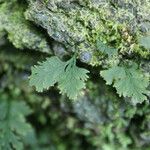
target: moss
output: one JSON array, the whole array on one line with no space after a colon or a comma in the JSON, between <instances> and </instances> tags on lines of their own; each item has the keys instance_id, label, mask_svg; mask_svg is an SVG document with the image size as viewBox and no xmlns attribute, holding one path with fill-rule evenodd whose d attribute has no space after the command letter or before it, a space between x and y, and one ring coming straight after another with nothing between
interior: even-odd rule
<instances>
[{"instance_id":1,"label":"moss","mask_svg":"<svg viewBox=\"0 0 150 150\"><path fill-rule=\"evenodd\" d=\"M33 26L30 22L25 20L24 15L24 7L21 5L16 4L18 3L3 3L0 7L0 30L1 30L5 31L8 35L8 38L13 44L16 48L22 49L26 48L35 50L48 53L51 53L50 47L44 35Z\"/></svg>"},{"instance_id":2,"label":"moss","mask_svg":"<svg viewBox=\"0 0 150 150\"><path fill-rule=\"evenodd\" d=\"M65 45L68 51L76 52L80 54L85 51L88 51L92 53L94 58L98 57L95 62L88 62L93 65L99 63L99 59L100 55L95 52L97 50L96 45L96 41L99 37L103 43L107 43L107 44L119 49L119 55L126 55L130 57L131 53L136 55L137 54L141 57L147 58L150 54L148 50L140 48L136 48L138 47L137 37L141 34L140 30L140 26L148 17L147 12L150 4L145 3L147 2L143 3L139 0L137 2L121 1L115 1L111 0L107 1L101 1L91 0L81 1L79 0L75 2L71 0L66 1L62 0L58 0L54 1L50 0L45 1L47 2L35 1L29 1L29 7L25 14L27 19L32 21L46 29L50 37L56 41ZM139 14L145 14L142 16Z\"/></svg>"},{"instance_id":3,"label":"moss","mask_svg":"<svg viewBox=\"0 0 150 150\"><path fill-rule=\"evenodd\" d=\"M9 40L13 43L16 47L21 49L26 48L38 50L44 52L51 53L50 46L42 32L32 24L27 19L32 21L43 28L47 30L49 37L54 40L55 43L61 43L68 51L80 53L87 51L93 54L94 61L97 60L96 62L91 61L90 64L94 65L99 63L99 59L100 55L103 59L103 56L97 52L96 43L97 39L99 39L103 42L120 50L118 55L125 55L130 56L136 54L143 58L148 58L150 54L148 50L139 47L138 41L138 37L143 34L141 30L149 31L149 27L147 25L149 22L149 11L150 5L147 0L144 3L140 0L133 2L128 0L124 1L105 0L101 1L93 0L88 0L84 1L78 0L76 2L72 0L50 0L42 1L32 0L28 0L29 7L25 14L26 19L24 17L24 12L26 8L26 5L17 3L16 0L10 2L6 1L1 1L2 4L0 8L0 30L4 30L8 35Z\"/></svg>"}]
</instances>

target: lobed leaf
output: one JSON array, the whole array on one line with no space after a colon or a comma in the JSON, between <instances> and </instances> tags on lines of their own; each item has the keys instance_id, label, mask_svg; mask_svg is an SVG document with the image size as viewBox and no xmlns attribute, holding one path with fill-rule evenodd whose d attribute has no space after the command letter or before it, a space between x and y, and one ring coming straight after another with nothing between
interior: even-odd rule
<instances>
[{"instance_id":1,"label":"lobed leaf","mask_svg":"<svg viewBox=\"0 0 150 150\"><path fill-rule=\"evenodd\" d=\"M37 91L40 92L41 92L45 89L47 89L51 86L55 86L53 85L58 81L60 77L63 73L66 66L66 63L61 61L61 60L58 59L58 57L52 57L50 58L49 58L45 61L41 63L40 62L38 66L35 66L31 68L32 72L32 73L30 77L30 81L29 83L31 86L35 86Z\"/></svg>"},{"instance_id":2,"label":"lobed leaf","mask_svg":"<svg viewBox=\"0 0 150 150\"><path fill-rule=\"evenodd\" d=\"M139 41L140 45L146 48L146 49L150 49L150 35L146 35L148 36L141 37Z\"/></svg>"},{"instance_id":3,"label":"lobed leaf","mask_svg":"<svg viewBox=\"0 0 150 150\"><path fill-rule=\"evenodd\" d=\"M103 53L108 55L109 57L113 55L116 55L118 50L114 48L108 46L99 40L97 40L96 46L97 44L97 49Z\"/></svg>"},{"instance_id":4,"label":"lobed leaf","mask_svg":"<svg viewBox=\"0 0 150 150\"><path fill-rule=\"evenodd\" d=\"M27 105L23 102L11 101L5 100L1 100L0 103L0 112L2 112L2 114L0 117L0 149L9 150L15 149L18 150L22 150L23 148L23 143L22 141L26 134L31 131L31 126L26 121L25 116L27 116L31 111Z\"/></svg>"},{"instance_id":5,"label":"lobed leaf","mask_svg":"<svg viewBox=\"0 0 150 150\"><path fill-rule=\"evenodd\" d=\"M45 62L41 63L37 66L32 67L32 73L30 77L30 84L31 86L35 86L37 91L41 92L45 89L47 89L52 86L54 86L55 83L58 83L58 88L59 88L61 93L64 94L66 93L69 98L72 99L76 99L81 89L85 88L85 82L88 77L87 75L88 71L88 70L81 68L80 68L76 66L76 62L74 57L67 61L68 62L63 62L57 57L50 57L52 58L48 58Z\"/></svg>"},{"instance_id":6,"label":"lobed leaf","mask_svg":"<svg viewBox=\"0 0 150 150\"><path fill-rule=\"evenodd\" d=\"M125 66L119 67L120 66L115 66L111 68L110 68L107 70L101 71L101 75L106 81L106 83L110 85L113 84L113 85L116 89L119 96L130 97L131 97L133 105L134 104L135 104L143 102L145 100L147 100L147 97L144 95L147 94L147 90L146 89L149 84L149 80L143 76L142 72L139 70L134 66L133 66L129 68Z\"/></svg>"}]
</instances>

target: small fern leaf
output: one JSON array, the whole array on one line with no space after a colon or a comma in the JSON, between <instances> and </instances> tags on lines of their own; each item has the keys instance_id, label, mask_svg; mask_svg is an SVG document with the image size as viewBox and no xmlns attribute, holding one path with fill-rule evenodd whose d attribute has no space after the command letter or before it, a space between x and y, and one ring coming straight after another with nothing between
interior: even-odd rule
<instances>
[{"instance_id":1,"label":"small fern leaf","mask_svg":"<svg viewBox=\"0 0 150 150\"><path fill-rule=\"evenodd\" d=\"M142 102L148 98L144 95L147 94L147 90L146 89L149 84L149 80L145 77L143 75L141 71L139 70L134 66L130 67L130 68L125 66L119 67L121 66L115 66L107 70L101 71L101 76L105 79L107 84L113 84L113 85L116 89L119 96L130 97L131 97L133 105L134 104L140 103Z\"/></svg>"},{"instance_id":2,"label":"small fern leaf","mask_svg":"<svg viewBox=\"0 0 150 150\"><path fill-rule=\"evenodd\" d=\"M72 99L76 99L81 89L85 88L85 81L87 80L88 76L87 77L88 70L81 68L80 68L75 65L69 65L64 73L60 79L58 83L58 86L62 94L66 93L69 98Z\"/></svg>"},{"instance_id":3,"label":"small fern leaf","mask_svg":"<svg viewBox=\"0 0 150 150\"><path fill-rule=\"evenodd\" d=\"M12 149L19 150L23 150L23 139L31 130L31 126L26 121L25 116L27 116L31 111L27 105L23 102L14 101L6 100L7 99L3 100L1 98L0 105L0 110L1 114L0 117L0 149L7 150L14 150Z\"/></svg>"},{"instance_id":4,"label":"small fern leaf","mask_svg":"<svg viewBox=\"0 0 150 150\"><path fill-rule=\"evenodd\" d=\"M141 37L139 41L140 45L146 48L146 49L150 49L150 35L146 35L148 36Z\"/></svg>"},{"instance_id":5,"label":"small fern leaf","mask_svg":"<svg viewBox=\"0 0 150 150\"><path fill-rule=\"evenodd\" d=\"M49 87L54 85L58 80L63 73L66 66L66 63L61 61L61 60L57 58L59 57L53 57L49 58L45 61L41 63L38 64L38 66L35 66L31 68L32 73L30 77L30 81L29 82L30 86L35 86L36 90L36 91L41 92L45 89L48 89Z\"/></svg>"},{"instance_id":6,"label":"small fern leaf","mask_svg":"<svg viewBox=\"0 0 150 150\"><path fill-rule=\"evenodd\" d=\"M99 40L98 39L96 45L98 50L103 53L108 55L109 57L113 55L116 55L118 50L112 47L110 47L105 44Z\"/></svg>"},{"instance_id":7,"label":"small fern leaf","mask_svg":"<svg viewBox=\"0 0 150 150\"><path fill-rule=\"evenodd\" d=\"M122 68L117 66L113 66L113 67L108 69L108 70L101 71L101 73L100 73L103 78L105 79L106 83L106 84L111 85L113 83L114 79L121 78L123 74L124 77L125 73L125 70Z\"/></svg>"},{"instance_id":8,"label":"small fern leaf","mask_svg":"<svg viewBox=\"0 0 150 150\"><path fill-rule=\"evenodd\" d=\"M55 83L58 83L58 88L59 88L61 93L64 94L66 93L69 98L72 99L76 99L77 97L77 96L82 88L85 88L85 81L87 80L88 76L87 77L88 70L81 68L77 67L76 65L76 61L74 57L69 60L66 62L61 61L58 57L50 57L52 58L48 58L45 62L41 63L39 63L39 66L34 66L32 69L32 73L30 77L30 84L31 86L35 86L37 91L41 92L45 89L47 89L52 86L54 86Z\"/></svg>"}]
</instances>

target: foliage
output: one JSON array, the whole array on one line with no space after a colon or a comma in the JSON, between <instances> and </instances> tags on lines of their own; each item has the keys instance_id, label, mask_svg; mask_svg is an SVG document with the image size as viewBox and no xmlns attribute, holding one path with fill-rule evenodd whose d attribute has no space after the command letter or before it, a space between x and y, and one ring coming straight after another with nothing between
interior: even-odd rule
<instances>
[{"instance_id":1,"label":"foliage","mask_svg":"<svg viewBox=\"0 0 150 150\"><path fill-rule=\"evenodd\" d=\"M147 94L147 90L146 89L149 84L149 80L145 77L143 75L141 71L139 70L138 69L136 65L135 64L129 67L127 66L121 66L123 67L117 66L113 66L113 67L108 69L108 70L101 71L101 76L106 80L106 84L110 85L113 84L113 85L116 89L118 94L121 96L127 97L131 97L133 99L131 99L133 104L141 103L148 98L144 95Z\"/></svg>"},{"instance_id":2,"label":"foliage","mask_svg":"<svg viewBox=\"0 0 150 150\"><path fill-rule=\"evenodd\" d=\"M150 49L150 41L149 43L150 39L150 35L146 35L148 36L141 37L139 42L141 42L139 43L147 49Z\"/></svg>"},{"instance_id":3,"label":"foliage","mask_svg":"<svg viewBox=\"0 0 150 150\"><path fill-rule=\"evenodd\" d=\"M62 62L58 57L50 57L52 58L48 58L45 62L41 63L39 63L39 66L34 66L32 69L32 74L30 77L30 84L31 86L35 86L37 91L41 92L43 89L47 89L52 86L54 86L55 83L58 83L58 86L62 94L64 94L66 93L69 98L72 99L76 99L81 89L85 88L85 84L84 81L86 81L88 77L87 75L88 71L86 69L80 68L76 66L76 62L75 57L72 58L66 62Z\"/></svg>"},{"instance_id":4,"label":"foliage","mask_svg":"<svg viewBox=\"0 0 150 150\"><path fill-rule=\"evenodd\" d=\"M150 91L149 80L150 76L149 72L150 68L149 34L150 26L150 5L149 0L101 0L22 0L0 0L0 149L45 150L139 150L150 150ZM76 98L76 101L69 101L68 98L72 99ZM29 84L35 86L36 92ZM57 86L62 94L58 93Z\"/></svg>"},{"instance_id":5,"label":"foliage","mask_svg":"<svg viewBox=\"0 0 150 150\"><path fill-rule=\"evenodd\" d=\"M105 44L102 42L98 40L97 41L97 49L103 53L106 54L111 57L113 55L117 54L117 49L110 47L107 46L107 44Z\"/></svg>"},{"instance_id":6,"label":"foliage","mask_svg":"<svg viewBox=\"0 0 150 150\"><path fill-rule=\"evenodd\" d=\"M27 123L25 117L25 116L29 115L31 111L27 105L26 106L25 102L20 102L4 99L3 98L5 95L0 94L0 132L0 149L10 150L14 149L19 150L23 149L23 143L22 141L25 136L30 132L31 128L30 124Z\"/></svg>"},{"instance_id":7,"label":"foliage","mask_svg":"<svg viewBox=\"0 0 150 150\"><path fill-rule=\"evenodd\" d=\"M15 56L17 54L19 59L19 50L8 49L5 47L6 53L3 53L0 62L1 69L0 70L1 79L0 80L2 87L4 95L12 94L7 101L10 102L14 102L16 104L22 103L20 100L26 101L32 110L33 114L29 116L29 122L34 128L36 132L28 132L22 141L25 149L34 150L47 150L52 149L61 150L65 150L69 149L74 150L83 150L83 145L87 150L106 149L121 149L125 150L140 149L141 147L145 150L149 149L149 135L147 131L149 128L149 119L150 113L149 104L143 103L138 107L138 105L133 107L129 104L118 98L114 91L109 87L99 78L95 79L96 75L95 72L89 81L88 80L86 88L90 91L85 91L86 93L80 97L78 97L79 101L66 101L65 96L58 95L57 90L54 88L46 93L42 94L37 94L29 87L27 82L28 72L27 64L33 64L32 59L34 59L38 56L29 54L28 59L23 60L22 67L24 63L24 68L20 69L18 66L18 58L15 62ZM3 58L7 58L8 54L14 59L5 59ZM16 113L20 107L15 107ZM4 72L6 78L2 77ZM22 56L21 54L20 58L21 60ZM13 96L13 101L11 100Z\"/></svg>"}]
</instances>

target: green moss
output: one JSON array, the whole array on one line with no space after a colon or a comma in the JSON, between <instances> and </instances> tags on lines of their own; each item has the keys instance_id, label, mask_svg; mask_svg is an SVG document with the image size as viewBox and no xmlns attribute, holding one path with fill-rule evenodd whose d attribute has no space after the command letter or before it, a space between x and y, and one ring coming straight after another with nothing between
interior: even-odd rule
<instances>
[{"instance_id":1,"label":"green moss","mask_svg":"<svg viewBox=\"0 0 150 150\"><path fill-rule=\"evenodd\" d=\"M16 48L22 49L26 48L48 53L51 53L51 51L48 43L46 39L43 34L36 29L30 22L25 20L24 15L24 7L21 5L16 4L18 3L2 3L0 7L0 30L1 30L5 31L8 35L8 38L13 44Z\"/></svg>"},{"instance_id":2,"label":"green moss","mask_svg":"<svg viewBox=\"0 0 150 150\"><path fill-rule=\"evenodd\" d=\"M118 1L115 2L111 0L109 1L96 1L92 0L82 1L73 2L60 0L54 1L48 0L46 3L38 1L30 2L29 7L25 14L26 14L26 18L34 22L42 27L47 30L50 37L56 41L63 44L68 50L73 52L76 51L80 54L84 51L88 51L92 52L94 58L99 57L93 60L97 62L88 62L91 64L98 64L100 55L96 52L96 42L99 37L103 42L120 50L119 51L118 55L126 55L130 58L131 53L136 55L137 54L141 57L146 58L150 55L149 51L145 49L138 48L132 45L138 45L137 39L140 33L139 29L140 25L147 17L146 11L148 10L149 4L146 7L146 3L141 3L140 0L136 3L135 2L123 1L120 2ZM136 16L143 13L144 15L139 21ZM139 12L136 14L136 10Z\"/></svg>"}]
</instances>

